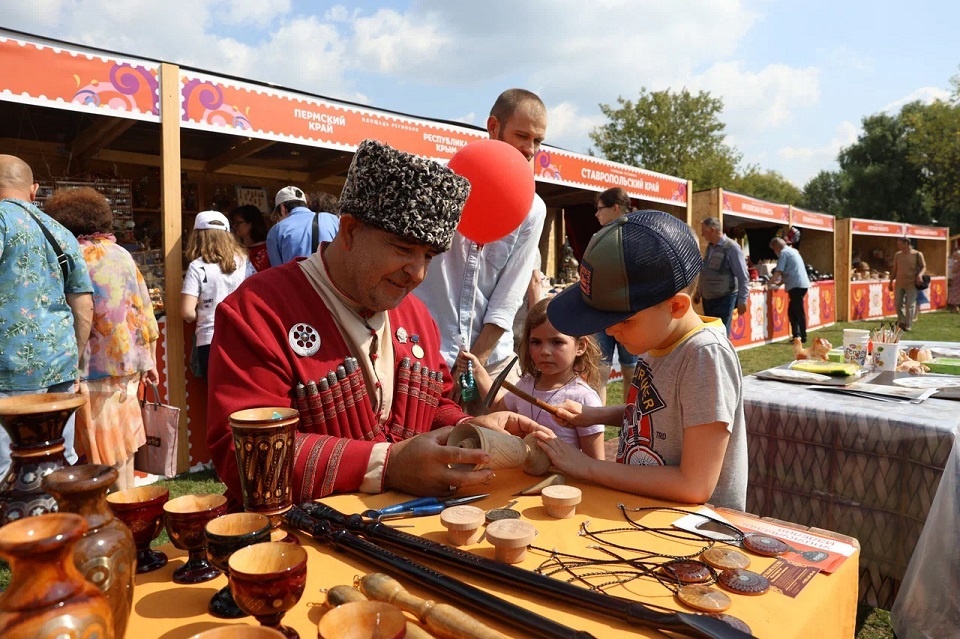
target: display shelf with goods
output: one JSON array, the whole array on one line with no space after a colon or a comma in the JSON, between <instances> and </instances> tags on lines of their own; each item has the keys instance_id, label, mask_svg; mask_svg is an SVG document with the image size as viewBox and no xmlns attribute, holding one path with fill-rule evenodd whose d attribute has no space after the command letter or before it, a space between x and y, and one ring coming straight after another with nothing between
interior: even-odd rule
<instances>
[{"instance_id":1,"label":"display shelf with goods","mask_svg":"<svg viewBox=\"0 0 960 639\"><path fill-rule=\"evenodd\" d=\"M130 179L94 178L89 180L58 178L41 182L34 202L42 210L46 201L55 190L85 187L94 188L106 198L113 214L113 232L118 244L130 252L144 277L151 295L155 313L159 315L164 313L164 267L162 250L152 247L161 246L162 234L159 223L159 209L133 208L134 195ZM148 214L146 219L142 218L144 213Z\"/></svg>"},{"instance_id":2,"label":"display shelf with goods","mask_svg":"<svg viewBox=\"0 0 960 639\"><path fill-rule=\"evenodd\" d=\"M936 310L946 305L946 275L948 251L948 228L925 226L878 220L850 218L839 223L836 256L838 279L838 313L841 320L852 321L897 316L893 293L889 288L891 269L897 248L897 238L907 236L924 256L928 273L932 277L926 294L929 301L919 304L921 312Z\"/></svg>"},{"instance_id":3,"label":"display shelf with goods","mask_svg":"<svg viewBox=\"0 0 960 639\"><path fill-rule=\"evenodd\" d=\"M808 331L835 324L836 318L832 216L803 211L784 204L778 204L729 192L717 188L693 193L693 213L691 225L698 234L703 220L709 217L718 218L722 223L724 234L738 242L748 263L749 288L746 313L740 314L735 309L730 329L730 339L738 350L790 338L791 330L787 312L790 297L782 286L771 287L767 285L777 263L777 257L769 243L775 236L790 240L791 226L796 227L792 233L798 233L797 246L804 260L811 285L804 300ZM701 239L701 250L706 250L706 243Z\"/></svg>"}]
</instances>

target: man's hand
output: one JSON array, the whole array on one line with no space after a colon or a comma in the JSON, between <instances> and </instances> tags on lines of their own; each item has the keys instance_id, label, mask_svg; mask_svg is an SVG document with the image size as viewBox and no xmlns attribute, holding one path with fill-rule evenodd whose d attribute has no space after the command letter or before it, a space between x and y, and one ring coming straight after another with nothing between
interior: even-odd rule
<instances>
[{"instance_id":1,"label":"man's hand","mask_svg":"<svg viewBox=\"0 0 960 639\"><path fill-rule=\"evenodd\" d=\"M446 445L452 427L445 427L393 444L388 455L384 481L384 489L393 489L414 495L427 496L446 496L460 488L490 483L494 476L493 470L463 470L450 465L462 464L471 467L488 463L491 457L483 450L462 448Z\"/></svg>"},{"instance_id":2,"label":"man's hand","mask_svg":"<svg viewBox=\"0 0 960 639\"><path fill-rule=\"evenodd\" d=\"M741 303L736 306L736 308L738 312L741 316L745 314L747 310L747 306L746 303Z\"/></svg>"},{"instance_id":3,"label":"man's hand","mask_svg":"<svg viewBox=\"0 0 960 639\"><path fill-rule=\"evenodd\" d=\"M500 411L473 418L470 422L476 425L496 430L504 431L516 436L523 437L528 434L534 432L545 432L553 435L551 430L524 416L508 411Z\"/></svg>"}]
</instances>

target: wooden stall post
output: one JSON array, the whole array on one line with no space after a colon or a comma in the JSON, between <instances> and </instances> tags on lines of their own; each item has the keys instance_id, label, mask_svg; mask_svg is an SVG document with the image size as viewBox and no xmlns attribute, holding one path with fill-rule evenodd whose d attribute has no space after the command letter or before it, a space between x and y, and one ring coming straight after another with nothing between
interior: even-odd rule
<instances>
[{"instance_id":1,"label":"wooden stall post","mask_svg":"<svg viewBox=\"0 0 960 639\"><path fill-rule=\"evenodd\" d=\"M838 321L843 322L850 321L850 291L852 256L852 219L848 218L839 222L836 229L836 244L835 271L837 315Z\"/></svg>"},{"instance_id":2,"label":"wooden stall post","mask_svg":"<svg viewBox=\"0 0 960 639\"><path fill-rule=\"evenodd\" d=\"M179 67L163 62L160 71L161 112L161 195L161 209L163 232L163 248L165 257L166 343L168 403L180 407L186 407L184 339L182 316L180 312L180 293L183 277L183 254L181 208L181 164L180 125L181 100ZM183 473L189 466L189 455L186 411L181 409L179 432L178 471Z\"/></svg>"}]
</instances>

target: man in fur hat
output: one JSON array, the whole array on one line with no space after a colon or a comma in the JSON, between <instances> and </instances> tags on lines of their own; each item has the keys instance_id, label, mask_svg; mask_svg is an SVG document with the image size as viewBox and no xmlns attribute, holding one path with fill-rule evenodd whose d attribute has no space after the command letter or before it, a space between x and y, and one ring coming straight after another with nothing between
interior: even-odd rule
<instances>
[{"instance_id":1,"label":"man in fur hat","mask_svg":"<svg viewBox=\"0 0 960 639\"><path fill-rule=\"evenodd\" d=\"M444 166L369 140L362 142L353 159L340 200L340 227L337 236L308 258L266 270L246 282L218 307L211 354L207 442L219 476L235 499L240 496L238 471L228 418L231 413L245 408L298 405L294 398L318 379L321 391L328 380L345 401L326 400L325 411L302 410L296 445L294 492L295 502L338 492L380 492L391 488L414 494L441 495L491 480L492 471L455 470L450 464L483 464L489 456L484 451L445 446L451 426L470 417L446 398L453 382L440 353L440 335L425 306L409 293L424 279L430 259L448 249L469 190L469 182ZM535 423L512 413L496 413L472 420L481 425L520 434L540 429ZM355 361L363 380L355 390L335 375L340 364L347 373Z\"/></svg>"}]
</instances>

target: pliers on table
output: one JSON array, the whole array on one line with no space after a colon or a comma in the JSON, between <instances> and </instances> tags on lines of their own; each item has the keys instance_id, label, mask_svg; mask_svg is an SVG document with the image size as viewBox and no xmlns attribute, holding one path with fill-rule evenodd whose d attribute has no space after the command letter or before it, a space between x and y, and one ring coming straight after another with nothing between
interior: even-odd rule
<instances>
[{"instance_id":1,"label":"pliers on table","mask_svg":"<svg viewBox=\"0 0 960 639\"><path fill-rule=\"evenodd\" d=\"M378 509L370 509L360 513L363 518L379 521L402 518L420 517L439 514L446 508L454 506L468 504L489 497L488 493L444 500L434 497L428 497L418 498Z\"/></svg>"}]
</instances>

